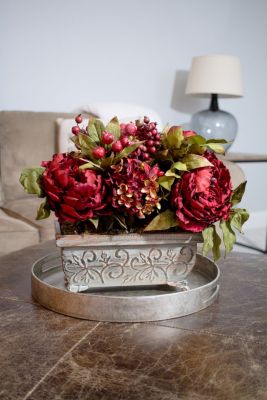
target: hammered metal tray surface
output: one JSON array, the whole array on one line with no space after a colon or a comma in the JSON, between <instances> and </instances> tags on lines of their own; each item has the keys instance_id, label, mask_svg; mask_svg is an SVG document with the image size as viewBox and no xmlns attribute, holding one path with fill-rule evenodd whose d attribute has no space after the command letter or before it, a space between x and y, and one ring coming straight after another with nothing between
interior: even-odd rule
<instances>
[{"instance_id":1,"label":"hammered metal tray surface","mask_svg":"<svg viewBox=\"0 0 267 400\"><path fill-rule=\"evenodd\" d=\"M97 290L75 293L66 290L60 257L57 252L46 256L35 262L32 269L32 296L45 307L56 312L70 316L90 320L114 322L137 322L154 321L175 318L194 313L208 307L217 297L219 290L218 282L220 273L217 265L209 259L198 254L195 267L187 277L187 284L190 290L182 291L166 286L158 286L140 289L133 287L121 290Z\"/></svg>"}]
</instances>

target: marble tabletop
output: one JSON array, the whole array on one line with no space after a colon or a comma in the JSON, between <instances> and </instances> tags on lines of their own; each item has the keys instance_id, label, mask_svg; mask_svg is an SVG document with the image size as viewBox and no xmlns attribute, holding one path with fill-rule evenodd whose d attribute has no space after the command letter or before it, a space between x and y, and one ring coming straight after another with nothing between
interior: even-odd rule
<instances>
[{"instance_id":1,"label":"marble tabletop","mask_svg":"<svg viewBox=\"0 0 267 400\"><path fill-rule=\"evenodd\" d=\"M267 284L267 256L234 253L220 263L222 275L219 299L210 307L198 313L186 317L153 323L118 324L80 320L57 314L38 305L31 297L30 272L33 261L54 250L54 242L49 242L13 253L0 259L0 399L7 400L25 399L38 400L64 399L69 400L211 400L260 400L267 399L267 354L266 344L267 322L266 314L267 306L266 288Z\"/></svg>"}]
</instances>

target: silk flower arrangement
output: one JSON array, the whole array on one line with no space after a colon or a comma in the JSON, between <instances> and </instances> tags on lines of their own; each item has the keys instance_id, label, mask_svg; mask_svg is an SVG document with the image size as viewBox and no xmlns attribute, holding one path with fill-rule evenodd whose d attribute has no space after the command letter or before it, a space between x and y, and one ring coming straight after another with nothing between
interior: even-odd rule
<instances>
[{"instance_id":1,"label":"silk flower arrangement","mask_svg":"<svg viewBox=\"0 0 267 400\"><path fill-rule=\"evenodd\" d=\"M246 209L235 207L241 200L245 190L246 182L241 183L237 188L233 188L229 171L221 160L217 158L216 153L223 154L225 140L208 140L192 131L185 131L179 126L166 127L162 132L158 132L156 122L151 122L148 117L121 125L115 116L106 126L98 119L90 118L87 126L83 126L83 117L79 114L76 118L76 125L72 128L73 140L77 150L69 153L55 154L51 161L43 161L40 167L26 168L21 173L20 181L26 192L45 198L37 211L37 219L44 219L50 215L50 211L54 212L64 233L110 234L131 233L147 233L157 231L182 232L201 232L203 237L203 253L207 254L212 251L214 260L219 260L221 253L221 236L217 231L221 229L226 254L231 251L236 239L235 230L240 232L249 215Z\"/></svg>"}]
</instances>

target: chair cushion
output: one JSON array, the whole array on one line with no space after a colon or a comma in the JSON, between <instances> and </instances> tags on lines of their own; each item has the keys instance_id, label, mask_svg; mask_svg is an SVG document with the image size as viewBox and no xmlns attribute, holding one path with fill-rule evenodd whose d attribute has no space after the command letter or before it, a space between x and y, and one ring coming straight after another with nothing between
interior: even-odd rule
<instances>
[{"instance_id":1,"label":"chair cushion","mask_svg":"<svg viewBox=\"0 0 267 400\"><path fill-rule=\"evenodd\" d=\"M55 129L56 125L55 122L58 117L67 117L71 118L72 114L61 113L41 112L9 111L2 111L0 114L0 167L3 192L5 201L13 200L19 198L24 198L28 196L23 190L22 186L18 182L22 168L29 167L39 166L42 160L49 160L56 151Z\"/></svg>"},{"instance_id":2,"label":"chair cushion","mask_svg":"<svg viewBox=\"0 0 267 400\"><path fill-rule=\"evenodd\" d=\"M39 232L38 228L33 226L22 220L14 218L7 214L2 210L0 208L0 256L7 254L13 251L19 250L25 247L37 244L39 243Z\"/></svg>"},{"instance_id":3,"label":"chair cushion","mask_svg":"<svg viewBox=\"0 0 267 400\"><path fill-rule=\"evenodd\" d=\"M29 196L28 198L21 199L5 202L4 207L5 212L14 218L16 218L26 222L39 231L40 241L44 241L52 239L55 237L54 228L54 215L51 214L49 218L42 220L36 220L37 210L39 206L43 199L38 198Z\"/></svg>"}]
</instances>

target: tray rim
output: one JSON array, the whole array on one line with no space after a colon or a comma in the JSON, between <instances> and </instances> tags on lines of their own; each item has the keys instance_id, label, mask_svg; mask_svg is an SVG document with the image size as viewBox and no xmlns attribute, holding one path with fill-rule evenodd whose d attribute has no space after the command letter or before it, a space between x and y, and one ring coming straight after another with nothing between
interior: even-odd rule
<instances>
[{"instance_id":1,"label":"tray rim","mask_svg":"<svg viewBox=\"0 0 267 400\"><path fill-rule=\"evenodd\" d=\"M36 260L33 264L31 270L31 278L36 280L42 284L42 285L47 286L52 289L65 293L68 295L70 294L79 296L92 297L99 297L111 299L112 298L118 299L118 298L122 299L126 299L128 300L132 298L136 300L137 299L150 299L154 297L168 297L173 296L177 297L180 293L181 294L185 293L184 291L170 291L169 293L157 294L146 295L134 296L128 296L124 295L116 296L115 294L109 295L99 291L98 293L90 292L72 292L67 290L50 284L42 280L36 275L34 270L39 263L44 260L50 256L56 255L60 260L60 255L56 252L52 252ZM196 256L207 260L212 264L215 269L216 273L216 277L205 284L188 290L186 293L202 290L200 289L207 289L211 286L213 286L219 281L221 274L220 270L217 264L210 258L197 253ZM193 269L189 276L197 266L197 262Z\"/></svg>"},{"instance_id":2,"label":"tray rim","mask_svg":"<svg viewBox=\"0 0 267 400\"><path fill-rule=\"evenodd\" d=\"M204 284L196 287L187 291L171 291L166 293L131 295L119 295L102 292L96 292L76 293L68 291L67 289L54 286L42 280L32 273L31 277L32 289L32 297L41 305L47 309L57 313L80 319L116 323L138 323L159 321L182 317L198 312L206 308L210 305L217 299L220 287L218 281L220 277L220 271L217 265L210 258L197 254L200 259L206 259L209 263L208 269L210 270L211 280ZM60 264L56 261L61 259L57 251L37 259L32 268L33 273L37 263L41 268L43 259L54 261L52 268L60 269ZM202 271L205 271L205 262L202 266ZM47 264L48 269L49 274L49 264ZM206 275L204 279L209 279Z\"/></svg>"}]
</instances>

